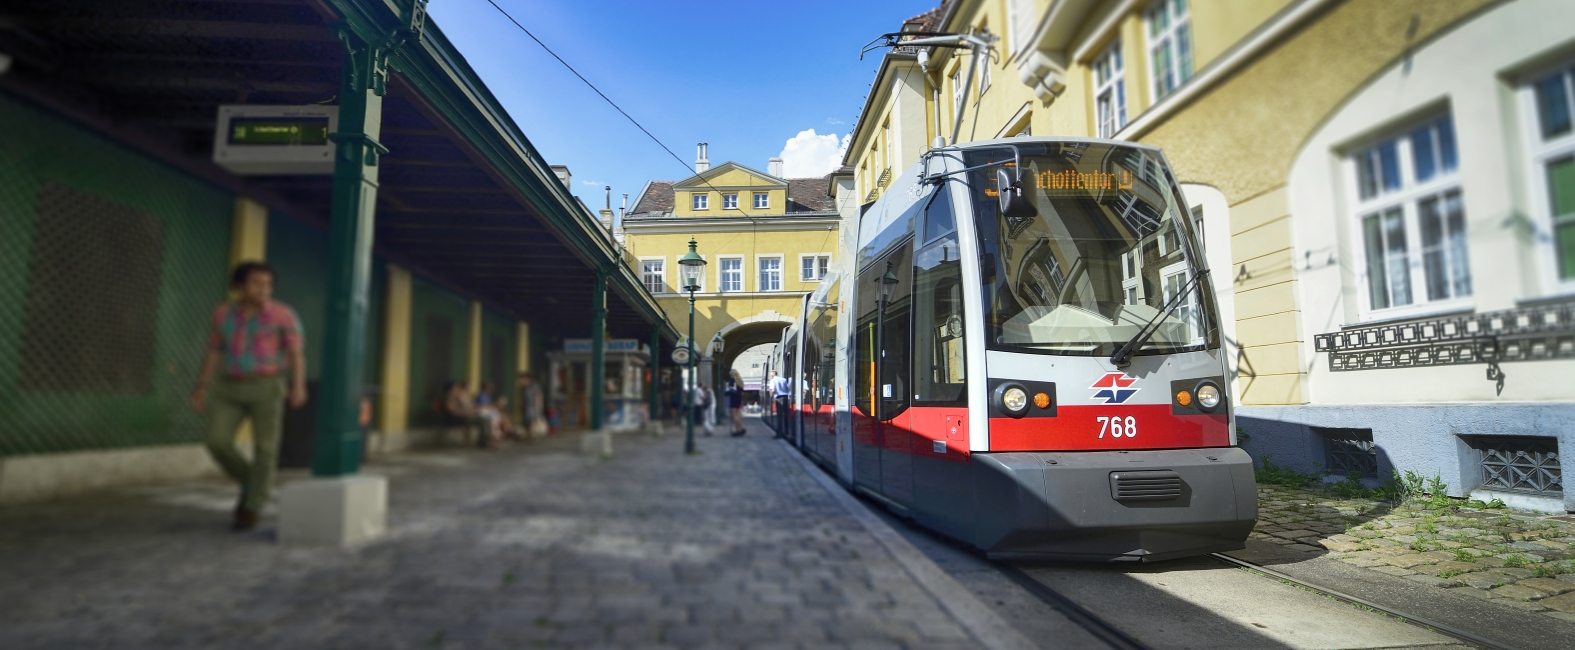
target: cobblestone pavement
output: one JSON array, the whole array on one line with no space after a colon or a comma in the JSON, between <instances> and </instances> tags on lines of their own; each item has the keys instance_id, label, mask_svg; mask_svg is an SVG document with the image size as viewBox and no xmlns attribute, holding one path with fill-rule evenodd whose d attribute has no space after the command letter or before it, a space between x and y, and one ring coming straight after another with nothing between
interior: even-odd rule
<instances>
[{"instance_id":1,"label":"cobblestone pavement","mask_svg":"<svg viewBox=\"0 0 1575 650\"><path fill-rule=\"evenodd\" d=\"M1251 536L1308 553L1328 551L1331 557L1361 567L1474 596L1496 603L1575 622L1575 550L1575 518L1501 509L1486 509L1413 501L1396 506L1376 499L1341 498L1324 491L1260 485L1259 523Z\"/></svg>"},{"instance_id":2,"label":"cobblestone pavement","mask_svg":"<svg viewBox=\"0 0 1575 650\"><path fill-rule=\"evenodd\" d=\"M616 436L616 455L604 460L578 455L576 438L555 438L494 453L460 450L403 455L368 468L391 476L390 534L355 550L283 547L272 542L271 521L255 534L233 534L224 530L235 493L219 482L167 486L0 510L0 648L186 647L353 648L605 647L610 648L966 648L977 643L759 424L752 420L748 437L700 438L701 456L684 457L681 437Z\"/></svg>"}]
</instances>

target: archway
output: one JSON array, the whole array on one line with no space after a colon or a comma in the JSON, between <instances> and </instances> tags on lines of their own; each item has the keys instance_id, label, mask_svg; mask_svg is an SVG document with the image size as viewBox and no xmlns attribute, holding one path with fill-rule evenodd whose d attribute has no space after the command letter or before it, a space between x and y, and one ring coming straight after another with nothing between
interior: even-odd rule
<instances>
[{"instance_id":1,"label":"archway","mask_svg":"<svg viewBox=\"0 0 1575 650\"><path fill-rule=\"evenodd\" d=\"M780 341L783 330L792 324L792 322L771 312L760 316L742 319L723 328L721 332L724 341L722 353L715 360L716 375L719 385L742 353L758 346L773 344Z\"/></svg>"}]
</instances>

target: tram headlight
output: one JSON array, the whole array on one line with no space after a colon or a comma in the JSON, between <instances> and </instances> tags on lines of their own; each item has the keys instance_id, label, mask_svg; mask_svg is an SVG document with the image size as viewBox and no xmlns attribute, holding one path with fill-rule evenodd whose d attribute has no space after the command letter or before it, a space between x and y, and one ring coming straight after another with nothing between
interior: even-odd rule
<instances>
[{"instance_id":1,"label":"tram headlight","mask_svg":"<svg viewBox=\"0 0 1575 650\"><path fill-rule=\"evenodd\" d=\"M1026 393L1023 389L1016 387L1006 389L1003 394L1003 404L1008 411L1017 412L1026 409L1027 403L1027 397Z\"/></svg>"},{"instance_id":2,"label":"tram headlight","mask_svg":"<svg viewBox=\"0 0 1575 650\"><path fill-rule=\"evenodd\" d=\"M1206 381L1198 384L1194 391L1198 408L1206 412L1212 412L1219 406L1222 400L1222 395L1219 387L1212 382Z\"/></svg>"},{"instance_id":3,"label":"tram headlight","mask_svg":"<svg viewBox=\"0 0 1575 650\"><path fill-rule=\"evenodd\" d=\"M1022 417L1027 413L1030 402L1030 398L1026 389L1017 384L1004 384L995 389L995 400L999 409L1009 416L1018 418Z\"/></svg>"}]
</instances>

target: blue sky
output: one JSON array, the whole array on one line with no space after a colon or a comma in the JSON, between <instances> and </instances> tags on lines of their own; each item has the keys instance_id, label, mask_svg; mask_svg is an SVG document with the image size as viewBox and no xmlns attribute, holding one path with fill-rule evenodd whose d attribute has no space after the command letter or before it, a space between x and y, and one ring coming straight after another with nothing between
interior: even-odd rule
<instances>
[{"instance_id":1,"label":"blue sky","mask_svg":"<svg viewBox=\"0 0 1575 650\"><path fill-rule=\"evenodd\" d=\"M934 7L939 0L800 0L770 3L751 1L497 0L500 5L687 162L693 164L696 142L708 142L712 165L731 160L765 171L768 159L782 154L788 141L807 129L841 138L848 133L873 79L880 53L858 60L859 48L881 33L899 30L903 19ZM677 180L690 173L483 0L439 0L428 5L432 18L461 51L545 159L570 166L576 193L594 210L602 206L603 185L612 185L615 210L621 193L629 193L631 203L646 180ZM805 136L789 162L788 172L822 166L835 153L830 140L811 141Z\"/></svg>"}]
</instances>

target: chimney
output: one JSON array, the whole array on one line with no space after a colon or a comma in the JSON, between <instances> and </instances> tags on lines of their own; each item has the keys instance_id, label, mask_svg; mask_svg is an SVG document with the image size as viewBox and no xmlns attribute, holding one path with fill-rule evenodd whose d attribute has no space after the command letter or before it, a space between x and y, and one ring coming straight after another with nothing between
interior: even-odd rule
<instances>
[{"instance_id":1,"label":"chimney","mask_svg":"<svg viewBox=\"0 0 1575 650\"><path fill-rule=\"evenodd\" d=\"M609 237L613 234L614 219L614 214L610 206L610 186L605 186L606 200L605 207L599 211L599 220Z\"/></svg>"},{"instance_id":2,"label":"chimney","mask_svg":"<svg viewBox=\"0 0 1575 650\"><path fill-rule=\"evenodd\" d=\"M552 165L551 168L562 184L572 193L571 173L568 167L564 165Z\"/></svg>"},{"instance_id":3,"label":"chimney","mask_svg":"<svg viewBox=\"0 0 1575 650\"><path fill-rule=\"evenodd\" d=\"M622 246L625 240L624 221L627 213L628 193L622 195L623 198L621 207L619 209L617 226L614 231L615 240Z\"/></svg>"},{"instance_id":4,"label":"chimney","mask_svg":"<svg viewBox=\"0 0 1575 650\"><path fill-rule=\"evenodd\" d=\"M784 178L784 162L782 158L778 157L774 157L768 160L768 173L772 176L779 178Z\"/></svg>"},{"instance_id":5,"label":"chimney","mask_svg":"<svg viewBox=\"0 0 1575 650\"><path fill-rule=\"evenodd\" d=\"M697 143L697 158L695 162L695 170L697 173L707 171L710 166L708 159L708 143Z\"/></svg>"}]
</instances>

